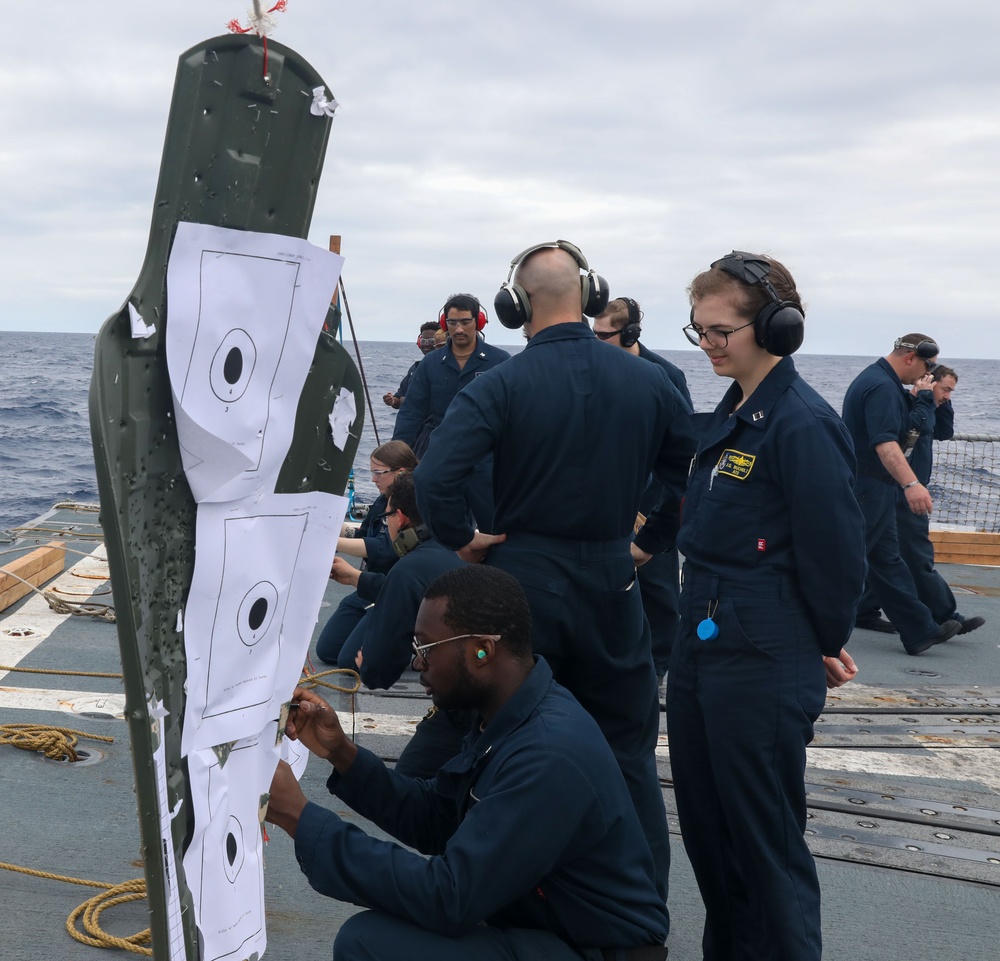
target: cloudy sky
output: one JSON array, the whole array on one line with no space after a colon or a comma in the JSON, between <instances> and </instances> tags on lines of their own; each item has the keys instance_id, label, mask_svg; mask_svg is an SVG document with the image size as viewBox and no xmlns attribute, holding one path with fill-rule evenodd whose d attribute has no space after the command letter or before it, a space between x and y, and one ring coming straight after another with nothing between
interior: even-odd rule
<instances>
[{"instance_id":1,"label":"cloudy sky","mask_svg":"<svg viewBox=\"0 0 1000 961\"><path fill-rule=\"evenodd\" d=\"M695 273L733 247L772 253L792 269L808 307L805 352L875 355L887 352L895 336L913 329L936 336L946 357L1000 357L1000 5L986 0L856 0L738 3L715 0L508 0L504 2L291 0L272 38L294 48L317 69L340 102L309 239L325 248L331 233L342 234L347 292L361 339L410 341L452 291L470 290L489 305L514 253L533 243L562 237L578 243L615 293L634 296L645 308L644 341L655 348L683 348L687 284ZM186 2L42 0L5 5L6 39L0 65L4 97L0 138L0 329L95 331L127 298L143 261L177 56L246 14L247 0L190 0ZM495 343L517 343L519 336L492 322L486 332Z\"/></svg>"}]
</instances>

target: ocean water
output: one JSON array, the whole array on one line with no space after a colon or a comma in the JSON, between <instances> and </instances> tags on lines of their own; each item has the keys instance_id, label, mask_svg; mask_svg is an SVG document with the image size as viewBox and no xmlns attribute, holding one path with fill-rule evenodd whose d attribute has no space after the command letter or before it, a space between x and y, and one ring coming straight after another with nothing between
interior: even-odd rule
<instances>
[{"instance_id":1,"label":"ocean water","mask_svg":"<svg viewBox=\"0 0 1000 961\"><path fill-rule=\"evenodd\" d=\"M87 401L95 338L89 334L0 332L0 521L0 532L39 516L60 500L96 502L97 492L89 428ZM418 354L414 343L361 341L361 362L374 410L374 422L367 416L355 470L359 500L373 500L376 494L367 468L368 455L378 442L390 440L396 413L382 402L382 395L396 386ZM1000 388L996 382L996 360L950 360L960 376L955 396L957 432L1000 435ZM875 358L801 354L794 359L801 374L838 410L849 382ZM697 410L714 408L730 382L717 376L699 350L661 350L662 354L684 370ZM521 346L505 347L513 354ZM353 343L345 344L354 357Z\"/></svg>"}]
</instances>

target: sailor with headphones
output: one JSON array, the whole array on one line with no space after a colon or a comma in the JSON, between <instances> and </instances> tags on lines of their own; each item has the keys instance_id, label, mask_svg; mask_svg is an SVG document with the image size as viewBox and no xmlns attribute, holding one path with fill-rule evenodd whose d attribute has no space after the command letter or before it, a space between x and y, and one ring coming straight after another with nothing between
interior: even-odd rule
<instances>
[{"instance_id":1,"label":"sailor with headphones","mask_svg":"<svg viewBox=\"0 0 1000 961\"><path fill-rule=\"evenodd\" d=\"M865 516L869 582L878 605L890 619L907 654L918 655L960 633L973 629L950 617L939 624L928 606L919 598L915 582L900 553L896 516L896 497L902 497L910 511L922 517L929 515L934 503L926 486L921 482L905 454L911 407L907 386L929 387L939 350L935 340L921 333L909 333L895 340L891 353L862 370L849 386L843 403L843 418L853 438L858 458L857 494ZM862 612L856 626L879 629L881 619L869 609Z\"/></svg>"},{"instance_id":2,"label":"sailor with headphones","mask_svg":"<svg viewBox=\"0 0 1000 961\"><path fill-rule=\"evenodd\" d=\"M643 606L650 628L654 666L661 681L668 669L670 656L678 626L679 578L679 556L674 548L652 558L638 569ZM594 334L607 344L617 346L646 361L660 366L682 396L693 407L685 376L679 367L649 349L639 340L643 313L638 303L630 297L619 297L610 301L605 309L593 319ZM661 483L653 477L642 497L639 510L644 518L662 501L664 492ZM683 496L683 486L676 495Z\"/></svg>"},{"instance_id":3,"label":"sailor with headphones","mask_svg":"<svg viewBox=\"0 0 1000 961\"><path fill-rule=\"evenodd\" d=\"M608 302L608 286L575 245L559 240L532 246L513 258L508 276L494 300L494 313L507 328L521 328L529 338L525 349L457 394L415 474L420 511L437 539L469 560L482 560L510 572L522 584L532 609L534 650L548 661L557 680L571 691L600 725L617 759L653 851L658 890L665 898L669 863L669 838L654 756L660 725L655 676L631 551L631 536L640 499L652 471L674 492L682 486L694 446L688 405L659 367L600 344L584 317L599 314ZM497 535L477 534L465 520L460 494L478 463L492 454ZM646 524L656 552L672 547L678 524L679 501L672 495Z\"/></svg>"},{"instance_id":4,"label":"sailor with headphones","mask_svg":"<svg viewBox=\"0 0 1000 961\"><path fill-rule=\"evenodd\" d=\"M704 958L774 958L819 961L821 955L820 894L815 864L805 841L805 752L829 687L848 681L857 670L845 650L864 583L864 525L854 493L854 455L849 434L835 411L797 373L790 355L803 343L804 311L792 277L782 264L769 258L735 250L695 277L689 289L692 310L684 335L704 352L715 373L733 381L714 413L694 414L700 444L692 464L677 547L685 559L680 607L681 623L667 676L667 717L674 788L683 840L706 906Z\"/></svg>"},{"instance_id":5,"label":"sailor with headphones","mask_svg":"<svg viewBox=\"0 0 1000 961\"><path fill-rule=\"evenodd\" d=\"M488 321L486 311L472 294L455 294L448 298L438 315L439 328L448 333L448 341L443 349L431 351L417 366L395 424L392 438L408 443L418 458L423 456L432 434L441 422L449 406L457 394L481 375L509 359L509 353L486 342L482 333ZM466 509L471 511L479 530L492 531L493 503L490 461L483 461L466 489Z\"/></svg>"}]
</instances>

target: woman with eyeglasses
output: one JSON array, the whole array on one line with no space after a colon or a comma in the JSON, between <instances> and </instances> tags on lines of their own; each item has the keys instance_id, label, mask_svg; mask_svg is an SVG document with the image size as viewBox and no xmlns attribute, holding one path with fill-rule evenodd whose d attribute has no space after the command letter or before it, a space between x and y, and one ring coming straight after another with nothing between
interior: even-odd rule
<instances>
[{"instance_id":1,"label":"woman with eyeglasses","mask_svg":"<svg viewBox=\"0 0 1000 961\"><path fill-rule=\"evenodd\" d=\"M390 538L384 515L387 504L385 493L401 471L411 471L417 466L417 459L408 445L402 441L392 440L376 448L370 456L370 471L379 495L360 524L355 537L339 537L336 554L362 558L363 562L360 570L341 557L335 557L330 578L355 589L344 597L318 637L316 645L317 658L328 664L336 664L341 650L347 638L365 615L368 608L374 601L384 576L398 559Z\"/></svg>"},{"instance_id":2,"label":"woman with eyeglasses","mask_svg":"<svg viewBox=\"0 0 1000 961\"><path fill-rule=\"evenodd\" d=\"M733 381L714 413L694 415L700 444L692 463L677 546L685 560L680 608L681 622L668 673L667 713L672 773L683 840L705 904L704 958L719 961L741 958L817 961L821 957L820 894L815 864L803 838L806 816L804 777L806 750L828 689L852 678L857 669L843 647L851 633L864 578L864 525L853 491L855 462L851 440L837 413L797 373L790 355L802 342L804 310L791 273L775 259L735 251L695 277L690 287L691 322L683 331L704 353L716 374Z\"/></svg>"}]
</instances>

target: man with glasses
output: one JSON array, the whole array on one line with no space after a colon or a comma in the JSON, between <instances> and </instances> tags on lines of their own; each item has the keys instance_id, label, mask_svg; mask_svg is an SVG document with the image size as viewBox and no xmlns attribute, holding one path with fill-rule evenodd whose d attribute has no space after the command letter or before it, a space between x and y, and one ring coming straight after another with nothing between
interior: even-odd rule
<instances>
[{"instance_id":1,"label":"man with glasses","mask_svg":"<svg viewBox=\"0 0 1000 961\"><path fill-rule=\"evenodd\" d=\"M856 495L865 519L868 580L873 595L894 626L907 653L916 656L960 633L962 624L950 618L938 624L928 607L920 601L912 575L900 555L896 516L897 491L901 490L910 512L921 517L929 516L933 507L932 497L905 456L911 404L907 386L914 385L917 391L930 388L939 350L935 341L923 333L909 333L897 339L890 354L867 367L853 381L846 392L842 416L854 442L858 465ZM857 627L884 630L882 618L860 616Z\"/></svg>"},{"instance_id":2,"label":"man with glasses","mask_svg":"<svg viewBox=\"0 0 1000 961\"><path fill-rule=\"evenodd\" d=\"M394 427L393 439L403 440L413 449L418 459L422 457L434 432L457 393L482 374L509 359L509 353L485 342L480 332L487 322L486 315L477 298L469 294L453 294L442 307L440 323L447 331L448 341L443 350L433 351L419 363L407 390L406 401L401 408ZM494 507L491 476L492 457L479 465L466 490L466 501L480 531L492 531Z\"/></svg>"},{"instance_id":3,"label":"man with glasses","mask_svg":"<svg viewBox=\"0 0 1000 961\"><path fill-rule=\"evenodd\" d=\"M679 594L679 556L675 547L653 557L637 569L643 608L650 628L654 666L658 680L662 684L669 665L670 655L679 624L678 606ZM637 301L627 297L619 297L610 301L605 309L593 318L594 335L605 343L625 350L633 355L660 367L680 394L693 407L685 376L681 369L640 342L643 313ZM661 482L653 476L640 500L639 513L645 518L663 499L665 491ZM678 500L684 493L684 484L681 480L675 494Z\"/></svg>"},{"instance_id":4,"label":"man with glasses","mask_svg":"<svg viewBox=\"0 0 1000 961\"><path fill-rule=\"evenodd\" d=\"M598 727L567 690L555 682L546 661L532 657L530 612L525 596L512 575L477 564L445 573L428 587L415 624L416 662L438 708L471 708L478 714L462 753L429 782L404 777L346 737L332 708L311 690L296 689L286 731L334 768L326 785L337 798L409 848L370 837L335 814L307 800L284 761L274 775L266 818L294 838L296 857L311 886L320 893L367 908L342 924L333 949L337 961L407 958L416 961L582 961L662 961L666 956L667 914L653 882L653 859L619 769Z\"/></svg>"},{"instance_id":5,"label":"man with glasses","mask_svg":"<svg viewBox=\"0 0 1000 961\"><path fill-rule=\"evenodd\" d=\"M478 333L486 323L485 313L476 298L469 294L455 294L449 298L441 312L441 324L448 332L448 341L443 351L433 351L420 361L407 389L406 402L400 409L392 438L406 441L419 459L427 448L431 434L441 421L455 394L484 372L509 359L510 355L506 351L485 342Z\"/></svg>"},{"instance_id":6,"label":"man with glasses","mask_svg":"<svg viewBox=\"0 0 1000 961\"><path fill-rule=\"evenodd\" d=\"M413 363L404 376L395 392L389 391L382 396L385 404L397 410L401 407L413 377L419 365L420 359ZM435 335L439 328L438 324L432 321L421 324L417 341L417 346L424 357L436 349Z\"/></svg>"}]
</instances>

